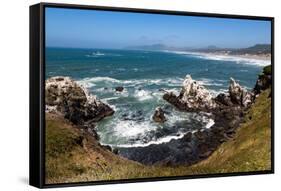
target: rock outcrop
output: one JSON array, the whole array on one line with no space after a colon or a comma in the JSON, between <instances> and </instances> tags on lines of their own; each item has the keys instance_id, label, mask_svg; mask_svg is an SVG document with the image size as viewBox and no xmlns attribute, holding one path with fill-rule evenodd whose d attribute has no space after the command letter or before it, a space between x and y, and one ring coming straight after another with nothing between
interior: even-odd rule
<instances>
[{"instance_id":1,"label":"rock outcrop","mask_svg":"<svg viewBox=\"0 0 281 191\"><path fill-rule=\"evenodd\" d=\"M248 91L241 86L237 83L236 82L233 78L230 78L229 95L232 102L232 103L237 104L243 107L247 107L252 103L254 98L254 94L252 92Z\"/></svg>"},{"instance_id":2,"label":"rock outcrop","mask_svg":"<svg viewBox=\"0 0 281 191\"><path fill-rule=\"evenodd\" d=\"M222 104L223 106L234 107L241 107L246 108L250 106L253 102L255 97L253 92L247 90L240 85L232 78L230 78L230 82L229 89L228 93L219 93L215 99L218 104L221 108Z\"/></svg>"},{"instance_id":3,"label":"rock outcrop","mask_svg":"<svg viewBox=\"0 0 281 191\"><path fill-rule=\"evenodd\" d=\"M121 92L125 89L123 88L125 87L119 86L115 88L115 91L120 92Z\"/></svg>"},{"instance_id":4,"label":"rock outcrop","mask_svg":"<svg viewBox=\"0 0 281 191\"><path fill-rule=\"evenodd\" d=\"M233 104L230 98L230 96L224 93L220 93L220 95L219 93L215 99L217 103L222 104L226 106L233 106Z\"/></svg>"},{"instance_id":5,"label":"rock outcrop","mask_svg":"<svg viewBox=\"0 0 281 191\"><path fill-rule=\"evenodd\" d=\"M178 96L171 92L167 92L163 95L163 99L167 101L176 107L180 110L185 111L204 111L211 112L214 110L218 109L223 106L223 107L227 106L231 107L234 106L249 107L253 103L255 95L252 91L247 90L240 85L232 78L230 78L230 82L229 89L228 93L221 93L216 97L212 97L211 93L203 86L199 84L199 83L192 79L190 75L187 75L183 83L183 86L179 95Z\"/></svg>"},{"instance_id":6,"label":"rock outcrop","mask_svg":"<svg viewBox=\"0 0 281 191\"><path fill-rule=\"evenodd\" d=\"M255 94L259 94L261 91L265 90L271 86L272 82L272 76L271 69L271 65L264 67L262 74L259 75L258 79L254 88L254 92Z\"/></svg>"},{"instance_id":7,"label":"rock outcrop","mask_svg":"<svg viewBox=\"0 0 281 191\"><path fill-rule=\"evenodd\" d=\"M216 107L216 103L212 97L212 96L208 90L203 86L199 84L199 83L192 79L190 75L187 75L183 83L183 86L179 95L180 96L176 96L174 93L170 92L164 94L163 98L170 103L176 106L178 109L188 111L203 111L212 109Z\"/></svg>"},{"instance_id":8,"label":"rock outcrop","mask_svg":"<svg viewBox=\"0 0 281 191\"><path fill-rule=\"evenodd\" d=\"M93 127L95 122L99 121L107 116L113 115L114 111L111 107L102 102L95 97L87 93L87 91L83 89L84 88L75 82L75 81L68 77L52 77L47 79L45 84L45 98L46 110L49 111L51 110L63 114L66 119L68 119L75 124L81 126L89 127Z\"/></svg>"},{"instance_id":9,"label":"rock outcrop","mask_svg":"<svg viewBox=\"0 0 281 191\"><path fill-rule=\"evenodd\" d=\"M152 118L155 122L162 123L163 123L167 120L164 114L164 111L159 107L158 106L155 110L154 114Z\"/></svg>"}]
</instances>

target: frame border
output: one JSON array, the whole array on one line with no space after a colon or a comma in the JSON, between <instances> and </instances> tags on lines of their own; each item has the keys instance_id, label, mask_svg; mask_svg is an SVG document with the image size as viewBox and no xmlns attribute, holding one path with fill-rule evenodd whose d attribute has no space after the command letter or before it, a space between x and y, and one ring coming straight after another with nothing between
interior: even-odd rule
<instances>
[{"instance_id":1,"label":"frame border","mask_svg":"<svg viewBox=\"0 0 281 191\"><path fill-rule=\"evenodd\" d=\"M41 188L53 188L60 187L81 186L98 185L122 183L150 182L155 181L180 180L188 179L203 178L225 177L236 176L252 175L273 174L275 165L274 164L274 121L274 78L275 74L274 65L274 17L255 16L245 15L220 14L216 13L207 13L193 12L179 11L135 8L115 7L102 6L69 4L47 3L40 3L30 7L30 11L34 7L39 7L39 32L39 46L39 71L40 75L35 77L40 83L38 91L37 88L32 89L32 79L34 79L34 71L30 68L30 104L31 104L32 95L34 96L33 90L37 91L35 94L39 96L40 122L39 134L40 134L39 142L34 140L35 139L34 134L32 138L32 132L34 129L31 124L32 120L39 120L33 118L34 114L34 110L31 110L33 105L30 105L30 148L31 148L31 144L39 144L39 150L35 150L30 149L30 155L30 185L32 185ZM45 181L45 98L45 55L45 12L46 7L47 8L80 9L81 10L94 10L118 12L141 13L155 14L202 17L217 18L240 19L271 21L271 54L272 76L272 84L271 91L272 89L271 110L271 170L260 171L238 172L225 173L203 174L180 176L153 177L130 179L110 180L94 181L80 182L66 183L46 184ZM39 169L31 169L32 163L35 159L39 159ZM31 58L36 56L31 54L38 53L31 48L30 49L30 62L34 61ZM30 32L30 45L31 47L33 37ZM39 176L39 182L33 180L37 176ZM32 28L32 23L30 18L30 31ZM30 63L30 67L34 67L34 64ZM39 175L35 173L39 171ZM30 17L32 17L31 13Z\"/></svg>"}]
</instances>

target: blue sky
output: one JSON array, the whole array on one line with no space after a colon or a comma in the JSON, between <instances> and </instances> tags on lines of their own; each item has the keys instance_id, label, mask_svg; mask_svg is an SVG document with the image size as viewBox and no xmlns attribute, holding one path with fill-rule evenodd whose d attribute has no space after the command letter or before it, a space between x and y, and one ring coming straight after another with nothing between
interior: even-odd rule
<instances>
[{"instance_id":1,"label":"blue sky","mask_svg":"<svg viewBox=\"0 0 281 191\"><path fill-rule=\"evenodd\" d=\"M220 47L231 47L238 48L251 46L258 43L270 43L271 33L271 26L269 21L265 21L234 19L183 16L154 14L132 13L128 13L105 11L84 10L60 8L46 8L46 45L49 47L66 47L89 48L122 48L130 46L146 45L160 43L170 46L183 47L203 47L213 45Z\"/></svg>"}]
</instances>

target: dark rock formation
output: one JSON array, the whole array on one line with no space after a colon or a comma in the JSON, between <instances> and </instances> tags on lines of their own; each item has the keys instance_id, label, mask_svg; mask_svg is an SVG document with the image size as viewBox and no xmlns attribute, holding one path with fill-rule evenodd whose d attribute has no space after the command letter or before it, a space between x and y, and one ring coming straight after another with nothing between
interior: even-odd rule
<instances>
[{"instance_id":1,"label":"dark rock formation","mask_svg":"<svg viewBox=\"0 0 281 191\"><path fill-rule=\"evenodd\" d=\"M46 80L45 92L45 96L46 110L51 111L58 112L64 115L64 117L72 122L77 125L82 126L93 128L95 122L99 121L105 117L113 114L115 112L108 105L102 102L95 97L87 93L87 91L83 89L83 87L79 85L74 81L68 77L53 77Z\"/></svg>"},{"instance_id":2,"label":"dark rock formation","mask_svg":"<svg viewBox=\"0 0 281 191\"><path fill-rule=\"evenodd\" d=\"M217 97L213 98L209 91L205 89L202 85L195 81L188 75L184 81L182 89L178 96L171 92L167 92L163 95L163 99L167 101L176 107L180 110L185 111L202 111L211 112L223 106L231 107L235 105L243 107L247 107L252 104L254 99L254 95L252 92L248 91L241 86L232 78L230 80L229 93L220 93Z\"/></svg>"},{"instance_id":3,"label":"dark rock formation","mask_svg":"<svg viewBox=\"0 0 281 191\"><path fill-rule=\"evenodd\" d=\"M133 112L129 114L127 113L123 113L121 116L121 120L127 121L131 120L129 121L135 121L140 122L144 121L145 117L144 119L143 111L141 110L136 110L138 111L133 111Z\"/></svg>"},{"instance_id":4,"label":"dark rock formation","mask_svg":"<svg viewBox=\"0 0 281 191\"><path fill-rule=\"evenodd\" d=\"M216 97L212 97L210 93L204 87L187 75L180 93L178 96L170 92L164 92L163 98L181 111L194 112L207 112L212 114L210 117L214 120L214 124L210 128L198 130L195 132L184 135L183 138L171 141L174 145L169 147L166 152L167 157L164 161L170 164L177 164L183 162L189 164L191 164L208 157L222 143L234 137L235 131L243 119L245 110L253 103L254 95L253 93L246 90L231 78L230 81L229 91L226 93L221 93ZM138 148L136 152L146 153L150 149L160 149L162 146L149 146L152 148ZM182 151L182 154L174 153L174 148L178 149L182 147L183 144L187 146L183 148L188 148L188 151ZM179 158L169 158L168 156L171 156L171 152ZM140 162L147 163L146 159L141 159ZM155 159L148 162L158 159L155 155Z\"/></svg>"},{"instance_id":5,"label":"dark rock formation","mask_svg":"<svg viewBox=\"0 0 281 191\"><path fill-rule=\"evenodd\" d=\"M165 165L177 165L182 164L189 165L193 164L210 156L222 143L234 138L237 129L244 120L245 114L253 102L257 92L271 85L270 75L268 71L263 74L268 76L260 77L257 83L258 84L261 79L267 79L252 91L248 91L238 84L235 80L231 79L228 93L222 93L215 97L209 97L209 94L188 76L179 96L173 93L162 90L160 91L164 92L163 98L170 103L169 107L173 107L173 106L182 111L191 112L199 112L203 111L208 112L208 117L213 119L214 123L211 127L203 129L199 129L195 131L186 133L183 137L159 144L152 144L145 147L119 148L118 154L129 159L137 161L141 163L150 165L154 164Z\"/></svg>"},{"instance_id":6,"label":"dark rock formation","mask_svg":"<svg viewBox=\"0 0 281 191\"><path fill-rule=\"evenodd\" d=\"M159 123L163 123L167 120L164 114L164 111L159 107L157 107L154 114L152 118L153 118L154 121Z\"/></svg>"},{"instance_id":7,"label":"dark rock formation","mask_svg":"<svg viewBox=\"0 0 281 191\"><path fill-rule=\"evenodd\" d=\"M270 87L272 83L272 76L271 69L271 65L264 67L262 74L259 75L258 79L254 88L254 90L255 94L259 94L262 91Z\"/></svg>"},{"instance_id":8,"label":"dark rock formation","mask_svg":"<svg viewBox=\"0 0 281 191\"><path fill-rule=\"evenodd\" d=\"M255 97L253 92L249 91L248 91L237 83L233 78L230 78L230 84L228 93L220 93L215 99L215 100L218 104L219 108L223 106L226 107L242 107L246 108L250 106L253 102Z\"/></svg>"},{"instance_id":9,"label":"dark rock formation","mask_svg":"<svg viewBox=\"0 0 281 191\"><path fill-rule=\"evenodd\" d=\"M115 91L120 92L122 92L124 89L124 87L120 86L118 87L117 88L116 86Z\"/></svg>"},{"instance_id":10,"label":"dark rock formation","mask_svg":"<svg viewBox=\"0 0 281 191\"><path fill-rule=\"evenodd\" d=\"M220 93L220 95L219 93L215 99L216 102L222 104L226 106L232 106L233 104L230 98L230 96L228 96L228 95L224 93Z\"/></svg>"}]
</instances>

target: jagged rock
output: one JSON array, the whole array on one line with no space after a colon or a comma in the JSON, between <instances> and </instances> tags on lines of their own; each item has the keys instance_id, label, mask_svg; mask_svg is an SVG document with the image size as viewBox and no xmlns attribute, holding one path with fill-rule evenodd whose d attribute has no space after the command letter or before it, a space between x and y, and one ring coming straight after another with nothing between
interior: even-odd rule
<instances>
[{"instance_id":1,"label":"jagged rock","mask_svg":"<svg viewBox=\"0 0 281 191\"><path fill-rule=\"evenodd\" d=\"M183 137L185 141L190 142L192 139L192 134L193 133L189 132L188 133L183 136L185 137Z\"/></svg>"},{"instance_id":2,"label":"jagged rock","mask_svg":"<svg viewBox=\"0 0 281 191\"><path fill-rule=\"evenodd\" d=\"M208 134L204 131L199 131L201 130L197 131L194 133L194 136L200 140L202 140L206 139L207 135Z\"/></svg>"},{"instance_id":3,"label":"jagged rock","mask_svg":"<svg viewBox=\"0 0 281 191\"><path fill-rule=\"evenodd\" d=\"M164 111L159 107L157 107L152 118L153 118L154 121L159 123L163 123L167 120L164 114Z\"/></svg>"},{"instance_id":4,"label":"jagged rock","mask_svg":"<svg viewBox=\"0 0 281 191\"><path fill-rule=\"evenodd\" d=\"M51 107L56 111L62 113L64 117L68 119L72 122L77 125L84 126L92 128L92 123L100 120L105 117L113 114L115 112L108 105L102 102L95 97L87 93L85 89L70 78L68 77L53 77L46 80L45 93L45 98L46 108Z\"/></svg>"},{"instance_id":5,"label":"jagged rock","mask_svg":"<svg viewBox=\"0 0 281 191\"><path fill-rule=\"evenodd\" d=\"M120 86L118 87L117 88L116 86L115 91L120 92L122 92L124 89L124 87Z\"/></svg>"},{"instance_id":6,"label":"jagged rock","mask_svg":"<svg viewBox=\"0 0 281 191\"><path fill-rule=\"evenodd\" d=\"M190 75L187 75L183 83L183 86L180 94L179 97L182 101L188 104L189 106L199 108L214 108L216 105L214 101L210 92L197 82L196 81L192 79Z\"/></svg>"},{"instance_id":7,"label":"jagged rock","mask_svg":"<svg viewBox=\"0 0 281 191\"><path fill-rule=\"evenodd\" d=\"M212 96L208 90L204 88L205 87L199 84L199 83L192 79L190 75L187 75L183 83L183 86L179 96L177 96L171 92L165 93L163 97L164 99L174 105L178 108L182 110L190 111L201 110L208 110L212 109L216 107L216 103L212 97Z\"/></svg>"},{"instance_id":8,"label":"jagged rock","mask_svg":"<svg viewBox=\"0 0 281 191\"><path fill-rule=\"evenodd\" d=\"M243 88L232 78L230 78L229 95L232 102L232 103L240 105L244 107L248 107L253 101L254 96L253 93L248 91Z\"/></svg>"},{"instance_id":9,"label":"jagged rock","mask_svg":"<svg viewBox=\"0 0 281 191\"><path fill-rule=\"evenodd\" d=\"M223 93L220 93L220 95L219 93L215 99L217 102L222 104L226 106L232 106L233 104L230 98L227 94Z\"/></svg>"}]
</instances>

